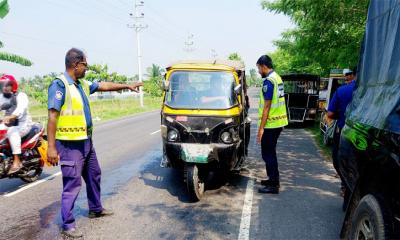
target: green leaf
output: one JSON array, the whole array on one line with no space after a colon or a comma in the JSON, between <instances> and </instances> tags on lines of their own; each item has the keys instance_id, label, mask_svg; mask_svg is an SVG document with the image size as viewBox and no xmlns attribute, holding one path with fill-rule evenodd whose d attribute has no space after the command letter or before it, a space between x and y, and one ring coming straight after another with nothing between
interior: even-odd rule
<instances>
[{"instance_id":1,"label":"green leaf","mask_svg":"<svg viewBox=\"0 0 400 240\"><path fill-rule=\"evenodd\" d=\"M2 0L2 1L0 0L0 18L2 19L7 15L9 11L9 7L8 2L7 0Z\"/></svg>"},{"instance_id":2,"label":"green leaf","mask_svg":"<svg viewBox=\"0 0 400 240\"><path fill-rule=\"evenodd\" d=\"M0 61L5 61L19 64L23 66L31 66L32 64L33 63L29 60L23 57L13 54L2 52L0 52Z\"/></svg>"}]
</instances>

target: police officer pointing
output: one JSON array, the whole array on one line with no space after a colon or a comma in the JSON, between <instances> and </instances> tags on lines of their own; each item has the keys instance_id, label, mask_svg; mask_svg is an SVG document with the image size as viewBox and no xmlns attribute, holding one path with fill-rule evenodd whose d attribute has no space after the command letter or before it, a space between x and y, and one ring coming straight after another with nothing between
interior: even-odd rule
<instances>
[{"instance_id":1,"label":"police officer pointing","mask_svg":"<svg viewBox=\"0 0 400 240\"><path fill-rule=\"evenodd\" d=\"M103 208L100 198L100 187L101 171L92 140L92 132L93 126L90 107L89 95L99 91L116 91L126 89L137 91L142 84L140 83L130 85L113 83L109 82L91 83L83 79L88 68L85 54L80 49L72 48L67 53L65 58L66 72L55 79L48 88L48 160L55 166L60 162L63 182L63 189L61 202L62 230L62 235L72 238L79 238L84 235L76 228L75 221L73 214L74 203L78 196L82 183L82 177L86 183L88 203L89 205L89 218L94 218L112 215L112 212Z\"/></svg>"},{"instance_id":2,"label":"police officer pointing","mask_svg":"<svg viewBox=\"0 0 400 240\"><path fill-rule=\"evenodd\" d=\"M273 69L272 59L268 55L263 55L258 59L257 64L258 70L260 74L264 79L263 86L260 93L259 112L259 127L257 137L257 143L261 144L262 156L263 160L265 161L268 178L267 180L262 180L261 183L264 187L257 190L261 193L265 193L278 194L280 185L278 164L277 160L276 147L279 136L282 131L284 126L288 125L287 115L285 102L283 82L281 78Z\"/></svg>"}]
</instances>

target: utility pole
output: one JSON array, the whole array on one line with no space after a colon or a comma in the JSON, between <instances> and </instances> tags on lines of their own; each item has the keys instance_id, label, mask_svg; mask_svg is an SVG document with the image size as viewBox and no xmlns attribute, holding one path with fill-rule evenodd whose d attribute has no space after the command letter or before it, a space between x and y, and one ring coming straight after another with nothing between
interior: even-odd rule
<instances>
[{"instance_id":1,"label":"utility pole","mask_svg":"<svg viewBox=\"0 0 400 240\"><path fill-rule=\"evenodd\" d=\"M218 55L215 49L211 49L211 56L213 60L216 60Z\"/></svg>"},{"instance_id":2,"label":"utility pole","mask_svg":"<svg viewBox=\"0 0 400 240\"><path fill-rule=\"evenodd\" d=\"M144 13L140 11L140 7L144 7L144 1L141 1L135 0L134 7L134 13L130 13L130 16L135 20L134 24L128 24L128 27L134 29L136 33L137 41L137 50L138 66L138 70L139 82L142 82L142 61L141 63L142 58L141 47L140 36L140 32L144 29L148 27L148 25L146 24L142 24L140 20L144 18ZM140 87L139 96L140 94L140 106L142 107L144 106L143 95L143 89L144 88Z\"/></svg>"},{"instance_id":3,"label":"utility pole","mask_svg":"<svg viewBox=\"0 0 400 240\"><path fill-rule=\"evenodd\" d=\"M184 43L185 47L184 45L184 50L187 54L188 58L189 58L190 53L194 51L195 50L194 47L194 39L193 41L194 36L193 34L189 34L187 39Z\"/></svg>"}]
</instances>

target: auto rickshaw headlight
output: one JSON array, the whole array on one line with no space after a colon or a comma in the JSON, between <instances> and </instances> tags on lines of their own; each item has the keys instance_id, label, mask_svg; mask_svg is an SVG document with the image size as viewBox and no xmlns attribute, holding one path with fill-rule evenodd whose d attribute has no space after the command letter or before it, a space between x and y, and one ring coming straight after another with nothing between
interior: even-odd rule
<instances>
[{"instance_id":1,"label":"auto rickshaw headlight","mask_svg":"<svg viewBox=\"0 0 400 240\"><path fill-rule=\"evenodd\" d=\"M178 132L175 130L170 130L168 133L167 137L168 141L172 142L176 142L178 139Z\"/></svg>"},{"instance_id":2,"label":"auto rickshaw headlight","mask_svg":"<svg viewBox=\"0 0 400 240\"><path fill-rule=\"evenodd\" d=\"M233 142L232 135L230 132L223 132L221 135L221 139L224 143L229 144Z\"/></svg>"}]
</instances>

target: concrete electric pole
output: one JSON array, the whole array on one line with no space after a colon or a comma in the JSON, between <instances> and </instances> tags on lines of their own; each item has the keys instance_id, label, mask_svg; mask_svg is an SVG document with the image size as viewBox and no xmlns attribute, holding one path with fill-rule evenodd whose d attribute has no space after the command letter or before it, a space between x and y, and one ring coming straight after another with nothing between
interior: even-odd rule
<instances>
[{"instance_id":1,"label":"concrete electric pole","mask_svg":"<svg viewBox=\"0 0 400 240\"><path fill-rule=\"evenodd\" d=\"M144 13L140 11L140 7L144 7L144 1L141 1L135 0L134 7L134 13L129 14L135 20L134 24L128 24L128 27L134 29L136 33L137 41L137 50L138 66L138 70L139 82L142 82L142 55L141 50L140 33L142 30L148 27L146 24L141 23L141 19L145 18L144 17ZM140 87L140 93L139 91L140 97L140 104L142 108L144 106L143 97L143 89L144 88Z\"/></svg>"},{"instance_id":2,"label":"concrete electric pole","mask_svg":"<svg viewBox=\"0 0 400 240\"><path fill-rule=\"evenodd\" d=\"M187 58L190 58L190 53L194 51L195 50L194 47L194 39L193 41L194 36L193 34L189 34L187 39L184 43L185 45L184 50L187 54Z\"/></svg>"}]
</instances>

